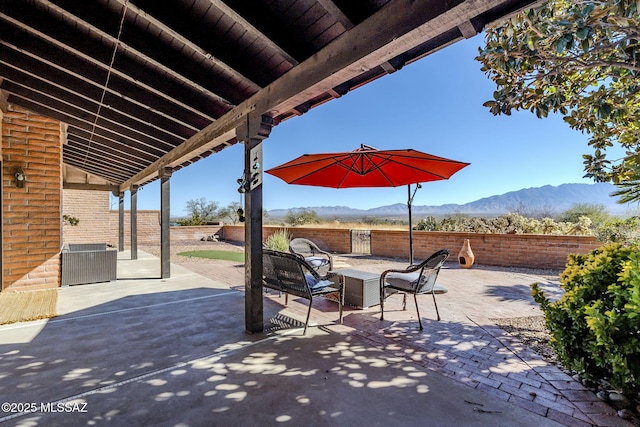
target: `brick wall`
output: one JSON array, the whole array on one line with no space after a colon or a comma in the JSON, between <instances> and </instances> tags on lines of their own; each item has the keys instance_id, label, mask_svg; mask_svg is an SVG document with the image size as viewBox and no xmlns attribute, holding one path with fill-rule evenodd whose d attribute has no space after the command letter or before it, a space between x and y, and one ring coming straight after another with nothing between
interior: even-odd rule
<instances>
[{"instance_id":1,"label":"brick wall","mask_svg":"<svg viewBox=\"0 0 640 427\"><path fill-rule=\"evenodd\" d=\"M206 226L178 226L170 227L170 238L171 242L199 241L203 238L218 234L220 238L222 226L216 225L208 225Z\"/></svg>"},{"instance_id":2,"label":"brick wall","mask_svg":"<svg viewBox=\"0 0 640 427\"><path fill-rule=\"evenodd\" d=\"M351 241L350 230L346 229L308 228L285 228L291 238L306 238L313 241L322 249L338 253L351 253ZM244 242L244 226L224 225L222 235L225 240L240 242ZM263 229L263 242L270 235L279 230L283 229L282 227L266 226Z\"/></svg>"},{"instance_id":3,"label":"brick wall","mask_svg":"<svg viewBox=\"0 0 640 427\"><path fill-rule=\"evenodd\" d=\"M586 253L602 245L592 236L582 236L491 234L413 231L414 260L422 260L437 250L447 248L451 251L450 262L457 262L457 257L465 239L469 239L476 263L486 265L563 269L569 253ZM310 239L323 249L336 253L351 253L350 230L346 229L286 228L292 238L301 237ZM381 230L371 230L371 255L395 258L409 258L409 231ZM240 242L244 242L244 226L227 226L223 230L223 239ZM265 239L281 227L265 227L263 233Z\"/></svg>"},{"instance_id":4,"label":"brick wall","mask_svg":"<svg viewBox=\"0 0 640 427\"><path fill-rule=\"evenodd\" d=\"M61 194L62 188L61 165L62 148L60 126L59 122L36 114L10 104L2 119L2 167L3 207L2 211L3 231L3 289L21 290L57 287L60 283L61 211ZM16 188L14 173L20 167L25 171L26 183L23 188Z\"/></svg>"},{"instance_id":5,"label":"brick wall","mask_svg":"<svg viewBox=\"0 0 640 427\"><path fill-rule=\"evenodd\" d=\"M160 235L161 231L160 224L160 212L157 210L137 210L138 219L137 223L138 245L160 245ZM119 214L118 210L110 210L108 213L109 233L108 243L116 247L118 246ZM131 233L130 211L124 210L124 225L125 249L130 249Z\"/></svg>"},{"instance_id":6,"label":"brick wall","mask_svg":"<svg viewBox=\"0 0 640 427\"><path fill-rule=\"evenodd\" d=\"M63 214L79 219L79 222L75 227L68 224L63 224L63 243L101 243L105 242L105 236L110 236L109 211L109 192L103 191L71 190L66 189L63 192Z\"/></svg>"},{"instance_id":7,"label":"brick wall","mask_svg":"<svg viewBox=\"0 0 640 427\"><path fill-rule=\"evenodd\" d=\"M567 259L567 255L571 253L585 253L602 245L594 237L586 236L535 235L531 234L487 234L413 231L414 259L419 260L424 259L429 255L439 249L446 248L450 250L451 254L450 260L456 262L458 253L462 247L465 239L469 239L472 252L474 253L476 263L485 265L564 269ZM371 251L372 255L384 256L409 257L408 231L387 231L371 230Z\"/></svg>"}]
</instances>

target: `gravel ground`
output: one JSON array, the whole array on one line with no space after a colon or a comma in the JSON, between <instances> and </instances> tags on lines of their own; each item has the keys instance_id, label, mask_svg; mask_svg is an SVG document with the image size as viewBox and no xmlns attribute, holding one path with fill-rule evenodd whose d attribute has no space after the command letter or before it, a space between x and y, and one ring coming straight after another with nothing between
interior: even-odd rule
<instances>
[{"instance_id":1,"label":"gravel ground","mask_svg":"<svg viewBox=\"0 0 640 427\"><path fill-rule=\"evenodd\" d=\"M545 325L544 316L531 316L529 317L506 318L494 319L489 319L494 322L501 328L517 338L523 343L540 355L549 362L557 364L557 358L553 350L549 345L550 335Z\"/></svg>"}]
</instances>

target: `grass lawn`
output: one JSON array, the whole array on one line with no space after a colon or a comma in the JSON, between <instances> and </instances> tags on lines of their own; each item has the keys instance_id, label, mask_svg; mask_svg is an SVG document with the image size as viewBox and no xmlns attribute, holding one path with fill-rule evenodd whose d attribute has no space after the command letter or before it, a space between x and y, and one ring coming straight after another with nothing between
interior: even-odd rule
<instances>
[{"instance_id":1,"label":"grass lawn","mask_svg":"<svg viewBox=\"0 0 640 427\"><path fill-rule=\"evenodd\" d=\"M244 253L242 252L223 251L217 250L201 250L197 251L193 251L181 252L176 255L190 257L196 257L210 259L224 260L240 262L244 262Z\"/></svg>"}]
</instances>

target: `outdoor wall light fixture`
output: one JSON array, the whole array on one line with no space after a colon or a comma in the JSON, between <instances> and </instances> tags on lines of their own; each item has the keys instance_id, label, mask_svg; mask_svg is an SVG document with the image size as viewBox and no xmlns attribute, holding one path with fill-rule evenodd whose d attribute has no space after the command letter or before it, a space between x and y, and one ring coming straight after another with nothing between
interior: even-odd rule
<instances>
[{"instance_id":1,"label":"outdoor wall light fixture","mask_svg":"<svg viewBox=\"0 0 640 427\"><path fill-rule=\"evenodd\" d=\"M237 183L239 184L238 192L242 194L243 192L244 194L247 190L247 182L244 175L241 178L237 179Z\"/></svg>"},{"instance_id":2,"label":"outdoor wall light fixture","mask_svg":"<svg viewBox=\"0 0 640 427\"><path fill-rule=\"evenodd\" d=\"M20 167L19 166L15 174L16 186L18 188L23 188L25 184L26 180L26 176L22 168Z\"/></svg>"},{"instance_id":3,"label":"outdoor wall light fixture","mask_svg":"<svg viewBox=\"0 0 640 427\"><path fill-rule=\"evenodd\" d=\"M238 217L238 221L242 223L245 222L246 219L244 215L244 211L242 208L238 208L236 212Z\"/></svg>"}]
</instances>

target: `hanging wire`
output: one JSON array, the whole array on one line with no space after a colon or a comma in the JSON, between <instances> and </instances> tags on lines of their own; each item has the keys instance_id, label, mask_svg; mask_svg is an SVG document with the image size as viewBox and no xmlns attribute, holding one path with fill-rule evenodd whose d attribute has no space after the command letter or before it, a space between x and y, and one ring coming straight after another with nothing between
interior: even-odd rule
<instances>
[{"instance_id":1,"label":"hanging wire","mask_svg":"<svg viewBox=\"0 0 640 427\"><path fill-rule=\"evenodd\" d=\"M120 42L120 40L128 7L129 0L125 0L121 19L111 59L109 65L105 82L96 114L93 122L89 140L83 161L83 166L85 166L87 161L91 145L94 138L98 120L103 106L113 67Z\"/></svg>"}]
</instances>

